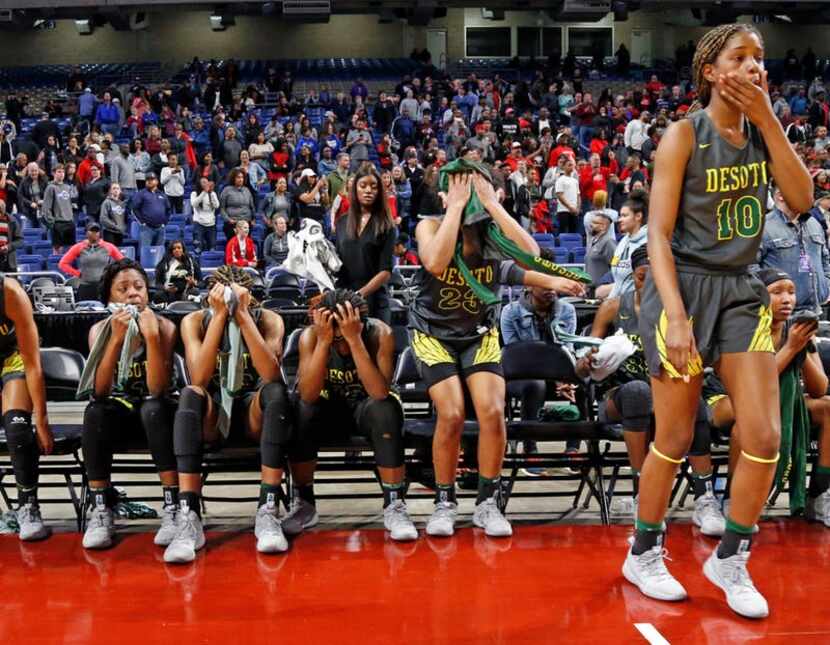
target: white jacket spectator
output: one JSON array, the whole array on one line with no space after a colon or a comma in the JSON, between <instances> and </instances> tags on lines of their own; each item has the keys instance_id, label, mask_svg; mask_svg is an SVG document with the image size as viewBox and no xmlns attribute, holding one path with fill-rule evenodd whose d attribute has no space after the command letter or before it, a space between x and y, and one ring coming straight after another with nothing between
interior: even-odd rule
<instances>
[{"instance_id":1,"label":"white jacket spectator","mask_svg":"<svg viewBox=\"0 0 830 645\"><path fill-rule=\"evenodd\" d=\"M193 211L192 215L194 223L207 227L213 227L216 223L216 212L219 208L219 199L215 191L205 192L198 192L195 191L191 193L190 200Z\"/></svg>"},{"instance_id":2,"label":"white jacket spectator","mask_svg":"<svg viewBox=\"0 0 830 645\"><path fill-rule=\"evenodd\" d=\"M626 127L624 134L624 142L627 148L631 150L641 151L643 143L649 138L647 133L650 126L648 119L648 113L644 112L639 119L632 119ZM642 119L645 117L645 121Z\"/></svg>"},{"instance_id":3,"label":"white jacket spectator","mask_svg":"<svg viewBox=\"0 0 830 645\"><path fill-rule=\"evenodd\" d=\"M163 187L164 193L169 197L180 197L184 195L185 178L183 169L179 167L173 168L167 166L161 169L160 181Z\"/></svg>"}]
</instances>

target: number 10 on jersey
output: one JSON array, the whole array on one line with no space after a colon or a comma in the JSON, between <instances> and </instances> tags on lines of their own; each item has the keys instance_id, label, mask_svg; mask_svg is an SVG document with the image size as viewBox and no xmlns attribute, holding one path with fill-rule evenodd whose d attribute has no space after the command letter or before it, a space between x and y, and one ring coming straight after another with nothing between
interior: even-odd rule
<instances>
[{"instance_id":1,"label":"number 10 on jersey","mask_svg":"<svg viewBox=\"0 0 830 645\"><path fill-rule=\"evenodd\" d=\"M757 236L761 230L763 210L760 201L752 195L746 195L735 200L728 198L721 201L717 209L718 241L724 241L732 239L736 231L739 237L752 238Z\"/></svg>"}]
</instances>

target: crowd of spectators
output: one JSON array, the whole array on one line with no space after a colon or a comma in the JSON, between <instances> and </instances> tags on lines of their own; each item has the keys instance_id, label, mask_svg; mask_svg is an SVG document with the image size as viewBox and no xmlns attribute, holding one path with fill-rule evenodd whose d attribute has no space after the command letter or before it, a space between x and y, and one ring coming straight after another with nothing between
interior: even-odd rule
<instances>
[{"instance_id":1,"label":"crowd of spectators","mask_svg":"<svg viewBox=\"0 0 830 645\"><path fill-rule=\"evenodd\" d=\"M75 243L75 229L92 220L100 225L102 240L121 247L136 221L138 248L177 244L196 261L205 250L223 251L228 262L261 270L282 263L288 251L287 236L303 217L319 221L332 241L336 238L338 220L356 208L355 176L367 162L377 168L385 210L395 230L391 263L417 264L413 232L419 216L441 213L442 196L437 189L437 170L460 156L488 164L504 206L531 232L581 235L572 259L587 266L602 296L631 288L627 256L646 238L648 197L655 152L669 123L683 117L696 98L689 80L667 85L656 75L621 92L591 92L582 69L566 57L511 83L500 75L448 78L429 64L374 96L359 77L348 92L330 90L324 83L302 95L295 93L292 74L269 67L260 84L240 87L236 62L205 64L194 58L182 86L111 88L95 93L75 74L71 88L81 90L73 123L62 132L46 110L27 137L21 136L22 100L11 93L0 133L0 201L19 226L48 227L55 254L63 253ZM830 106L814 53L799 59L790 51L785 62L785 84L770 87L771 100L787 134L816 179L814 225L801 225L804 214L787 215L786 204L770 202L769 234L760 263L788 255L773 248L787 229L822 248L800 253L823 278L812 280L819 305L827 299L827 232L830 228ZM193 239L170 240L164 233L172 214L186 213ZM692 58L693 43L678 49L678 65ZM13 246L0 240L0 255L14 254Z\"/></svg>"}]
</instances>

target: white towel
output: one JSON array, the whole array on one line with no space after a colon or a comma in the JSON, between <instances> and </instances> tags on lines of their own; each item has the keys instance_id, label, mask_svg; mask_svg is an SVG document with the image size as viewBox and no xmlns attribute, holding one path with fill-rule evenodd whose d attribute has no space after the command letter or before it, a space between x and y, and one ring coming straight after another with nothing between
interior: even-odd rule
<instances>
[{"instance_id":1,"label":"white towel","mask_svg":"<svg viewBox=\"0 0 830 645\"><path fill-rule=\"evenodd\" d=\"M615 335L604 339L597 352L591 355L591 379L595 381L602 381L617 370L637 349L625 333L619 332Z\"/></svg>"}]
</instances>

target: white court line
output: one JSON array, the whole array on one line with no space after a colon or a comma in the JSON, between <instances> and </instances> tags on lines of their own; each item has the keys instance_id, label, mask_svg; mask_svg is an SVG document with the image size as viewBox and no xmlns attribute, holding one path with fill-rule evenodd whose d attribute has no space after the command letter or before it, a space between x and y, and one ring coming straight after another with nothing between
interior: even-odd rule
<instances>
[{"instance_id":1,"label":"white court line","mask_svg":"<svg viewBox=\"0 0 830 645\"><path fill-rule=\"evenodd\" d=\"M650 645L670 645L669 641L667 641L651 623L635 623L634 626L641 634Z\"/></svg>"}]
</instances>

